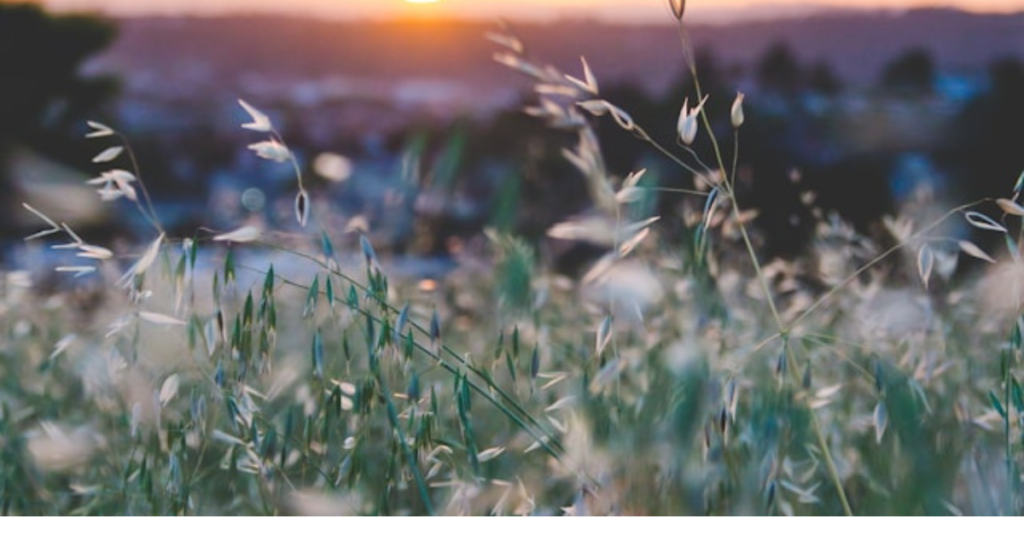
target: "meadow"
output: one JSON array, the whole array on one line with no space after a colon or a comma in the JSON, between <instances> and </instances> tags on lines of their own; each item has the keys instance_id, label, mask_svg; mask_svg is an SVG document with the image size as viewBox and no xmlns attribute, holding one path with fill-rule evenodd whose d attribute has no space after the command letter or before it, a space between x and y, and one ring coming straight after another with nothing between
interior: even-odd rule
<instances>
[{"instance_id":1,"label":"meadow","mask_svg":"<svg viewBox=\"0 0 1024 536\"><path fill-rule=\"evenodd\" d=\"M145 169L116 125L91 123L87 142L98 147L93 163L109 168L89 183L112 210L135 210L152 238L141 247L86 242L73 228L26 203L39 226L28 243L68 251L55 288L35 288L39 274L11 272L0 275L0 513L18 515L1020 515L1024 410L1021 385L1024 272L1020 251L1023 177L1006 177L1006 196L939 211L935 217L886 216L884 237L866 236L807 196L803 201L816 222L809 252L795 260L767 259L761 254L756 212L739 203L738 157L745 120L743 95L704 95L686 32L685 2L669 0L695 85L691 99L681 99L673 143L657 140L624 109L602 97L599 74L583 60L577 73L565 73L532 56L507 27L490 34L497 61L536 81L537 101L524 112L576 137L562 153L585 179L592 208L547 230L550 240L588 242L607 252L575 279L545 265L534 245L508 230L488 230L485 247L440 280L390 276L391 259L377 252L364 224L333 225L332 208L307 187L302 165L258 103L241 100L254 158L295 169L293 224L285 230L246 225L233 230L176 236L165 230L145 188ZM641 169L620 178L607 172L595 123L612 122L693 179L693 189L665 188ZM941 234L953 219L1002 239L999 251ZM654 200L664 194L683 195L679 214L656 214ZM712 116L705 99L730 102L728 116ZM687 231L669 238L669 217ZM701 137L710 141L710 153L693 149ZM917 204L934 209L925 191Z\"/></svg>"}]
</instances>

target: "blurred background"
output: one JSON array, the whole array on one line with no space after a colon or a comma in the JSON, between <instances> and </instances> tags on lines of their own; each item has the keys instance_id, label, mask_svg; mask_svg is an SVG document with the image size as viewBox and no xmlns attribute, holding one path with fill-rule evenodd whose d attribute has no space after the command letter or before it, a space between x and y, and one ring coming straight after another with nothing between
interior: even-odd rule
<instances>
[{"instance_id":1,"label":"blurred background","mask_svg":"<svg viewBox=\"0 0 1024 536\"><path fill-rule=\"evenodd\" d=\"M627 110L658 139L671 145L680 105L692 89L668 3L661 0L418 0L296 0L291 2L208 0L56 0L30 3L2 0L0 12L0 263L18 264L23 236L39 229L39 221L19 206L24 201L86 233L91 241L145 240L146 224L132 209L110 210L84 182L104 169L89 160L110 143L84 139L87 119L110 124L129 138L163 224L185 237L201 227L223 231L254 220L281 229L293 228L294 173L290 167L259 160L246 147L260 137L238 127L248 119L236 102L240 97L269 114L311 178L314 199L331 204L331 217L318 223L331 230L364 220L379 247L400 256L446 259L471 247L485 227L498 227L539 241L551 225L588 207L584 180L560 154L576 141L521 112L536 101L529 80L492 61L498 47L484 38L499 17L508 20L533 57L578 75L583 54L600 80L603 97ZM911 202L948 206L986 196L1006 196L1024 165L1024 0L935 2L689 0L687 16L703 83L720 136L731 136L727 113L737 90L746 93L747 122L742 133L740 161L744 203L757 209L767 255L798 256L811 234L812 221L800 196L812 193L822 208L838 213L866 232ZM688 187L694 182L638 140L601 121L602 146L611 171L621 176L644 166L663 187ZM676 197L664 196L656 201L667 231L683 227Z\"/></svg>"}]
</instances>

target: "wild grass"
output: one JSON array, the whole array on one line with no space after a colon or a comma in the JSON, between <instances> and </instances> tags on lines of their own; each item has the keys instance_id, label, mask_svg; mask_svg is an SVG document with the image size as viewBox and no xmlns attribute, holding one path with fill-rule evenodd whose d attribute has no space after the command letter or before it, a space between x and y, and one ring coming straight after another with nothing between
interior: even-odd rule
<instances>
[{"instance_id":1,"label":"wild grass","mask_svg":"<svg viewBox=\"0 0 1024 536\"><path fill-rule=\"evenodd\" d=\"M584 59L582 77L568 75L529 56L524 45L507 29L490 36L501 48L495 59L537 80L538 104L526 111L578 136L564 156L585 176L594 209L550 228L552 240L589 240L609 251L577 281L551 272L522 237L490 231L487 269L469 262L439 282L393 279L367 236L326 228L324 210L303 184L300 165L265 113L242 101L251 121L242 127L267 137L250 146L256 156L296 168L295 228L277 231L252 226L173 238L161 226L127 139L113 128L93 122L89 136L106 144L93 162L114 167L90 182L107 202L133 205L152 226L152 240L136 251L115 251L83 241L74 230L27 205L44 227L32 241L62 237L77 259L57 271L88 283L89 305L78 290L42 296L24 271L4 274L0 286L0 512L39 515L366 514L881 515L1019 514L1024 403L1020 382L1022 349L1020 195L1024 176L1008 189L1010 197L951 209L938 221L887 220L893 246L884 248L806 200L819 220L811 254L795 262L761 258L754 212L739 204L737 173L744 95L735 96L729 118L709 117L703 93L694 67L696 101L681 103L676 140L656 140L623 109L601 97L598 79ZM606 116L695 179L682 215L692 232L683 245L663 239L650 200L667 191L641 170L619 180L607 171L591 116ZM956 218L1006 238L1006 255L933 234L944 222ZM984 278L953 280L956 262L971 257L994 265ZM685 58L693 66L681 2L672 1ZM908 257L912 278L895 276L888 260ZM709 136L713 153L700 155L691 145L698 136ZM986 203L1002 210L999 220L977 211Z\"/></svg>"}]
</instances>

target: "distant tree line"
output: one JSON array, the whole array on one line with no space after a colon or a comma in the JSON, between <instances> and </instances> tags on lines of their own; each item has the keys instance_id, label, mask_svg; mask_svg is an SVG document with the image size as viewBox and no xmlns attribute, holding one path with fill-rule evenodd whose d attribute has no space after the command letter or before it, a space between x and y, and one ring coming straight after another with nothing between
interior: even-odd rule
<instances>
[{"instance_id":1,"label":"distant tree line","mask_svg":"<svg viewBox=\"0 0 1024 536\"><path fill-rule=\"evenodd\" d=\"M792 255L800 252L811 232L809 214L799 195L814 190L822 207L839 212L865 230L895 208L890 179L901 149L859 153L842 146L843 130L828 110L812 104L835 102L851 94L848 85L826 62L802 60L788 45L780 42L767 48L750 66L724 65L707 51L698 51L696 58L704 92L714 96L707 105L720 139L729 139L728 110L737 87L748 89L747 122L740 135L741 201L761 211L757 223L763 229L769 254ZM116 79L82 75L82 65L111 44L117 32L113 23L88 16L49 14L35 4L0 2L0 185L7 194L0 199L0 232L11 224L9 216L18 199L4 164L16 147L25 147L54 160L79 167L88 162L93 148L80 142L85 119L102 118L102 109L118 94ZM586 190L577 172L561 157L561 149L576 142L571 136L552 131L515 109L486 122L459 122L460 135L466 139L458 167L460 176L494 176L493 168L508 167L515 187L490 184L474 189L503 214L503 221L534 237L567 213L586 208ZM1019 58L1008 58L989 65L986 86L937 134L938 143L922 149L951 183L956 201L1004 194L1024 167L1020 141L1024 115L1024 67ZM627 83L602 87L603 96L629 110L653 137L671 146L675 138L675 118L684 97L695 99L687 68L676 66L682 74L662 95L651 95L638 86ZM870 97L910 102L935 98L941 74L929 50L917 48L899 53L881 69ZM231 147L201 129L186 139L137 140L136 148L150 169L167 176L176 153L201 164L190 179L202 185L204 172L231 164ZM606 120L598 124L609 169L622 176L642 166L657 171L664 186L693 187L692 178L664 163L644 145ZM659 209L663 214L678 210L680 196L664 195ZM423 128L432 139L442 140L453 135L441 125ZM306 138L299 125L287 135L300 150ZM702 135L694 147L701 155L712 153L708 138ZM515 204L501 198L512 194L531 203ZM802 181L794 181L794 170L799 170ZM470 223L475 226L489 223L479 219ZM408 138L408 133L397 133L396 139ZM454 234L458 225L445 225Z\"/></svg>"},{"instance_id":2,"label":"distant tree line","mask_svg":"<svg viewBox=\"0 0 1024 536\"><path fill-rule=\"evenodd\" d=\"M894 213L896 205L890 180L905 148L896 147L860 152L842 146L843 133L835 118L808 105L808 99L836 101L852 91L826 62L803 63L785 42L768 47L750 68L722 65L708 51L697 51L696 60L704 92L713 96L707 107L720 140L732 138L727 112L739 84L754 85L747 100L747 121L740 135L741 198L745 205L761 211L757 223L763 229L769 255L798 255L813 231L807 207L800 200L800 194L813 190L821 207L838 212L869 234L885 214ZM934 136L940 141L920 150L943 175L950 188L951 202L973 200L987 196L1005 196L1024 167L1024 153L1020 145L1024 124L1024 65L1018 57L992 62L981 90ZM564 214L567 199L585 198L585 189L559 155L559 149L573 142L513 113L497 120L478 141L477 154L507 154L515 147L526 163L526 193L538 222L530 226L536 231ZM687 69L680 65L681 76L665 93L652 96L638 86L628 83L602 89L602 97L623 107L656 139L671 147L675 138L674 119L684 98L696 99ZM869 98L908 103L935 98L941 74L929 50L914 47L895 56L881 70L874 88L862 88ZM598 121L603 151L611 170L622 177L638 167L660 168L664 186L693 187L692 179L651 154L650 149L610 121ZM662 198L661 213L673 213L681 198L669 195ZM709 138L701 136L694 147L700 155L712 154ZM796 169L803 180L794 181ZM556 199L545 208L546 199Z\"/></svg>"},{"instance_id":3,"label":"distant tree line","mask_svg":"<svg viewBox=\"0 0 1024 536\"><path fill-rule=\"evenodd\" d=\"M0 3L0 131L0 187L5 193L0 203L13 206L18 197L11 194L12 187L6 163L15 147L23 146L52 159L77 165L88 160L78 136L84 129L84 120L92 117L98 108L117 93L118 82L112 77L90 77L82 74L82 66L90 58L110 45L116 36L116 28L113 23L88 15L52 15L34 3ZM10 224L9 217L11 206L2 206L0 210L0 231Z\"/></svg>"}]
</instances>

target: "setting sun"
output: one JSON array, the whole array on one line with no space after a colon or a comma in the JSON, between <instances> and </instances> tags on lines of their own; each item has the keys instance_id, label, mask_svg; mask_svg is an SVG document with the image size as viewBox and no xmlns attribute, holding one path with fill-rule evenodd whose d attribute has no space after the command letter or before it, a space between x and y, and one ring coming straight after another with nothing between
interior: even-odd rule
<instances>
[{"instance_id":1,"label":"setting sun","mask_svg":"<svg viewBox=\"0 0 1024 536\"><path fill-rule=\"evenodd\" d=\"M275 0L33 0L56 10L97 10L119 15L162 14L218 14L236 12L284 13L346 18L382 18L415 16L474 18L490 20L497 16L514 19L519 18L547 20L579 16L622 22L629 21L663 21L667 7L665 0L636 0L624 3L620 0L343 0L294 0L290 2ZM874 8L900 9L940 5L976 11L1009 12L1024 10L1024 0L774 0L769 8L757 0L691 0L686 8L692 20L718 18L741 18L745 14L792 10L809 7Z\"/></svg>"}]
</instances>

